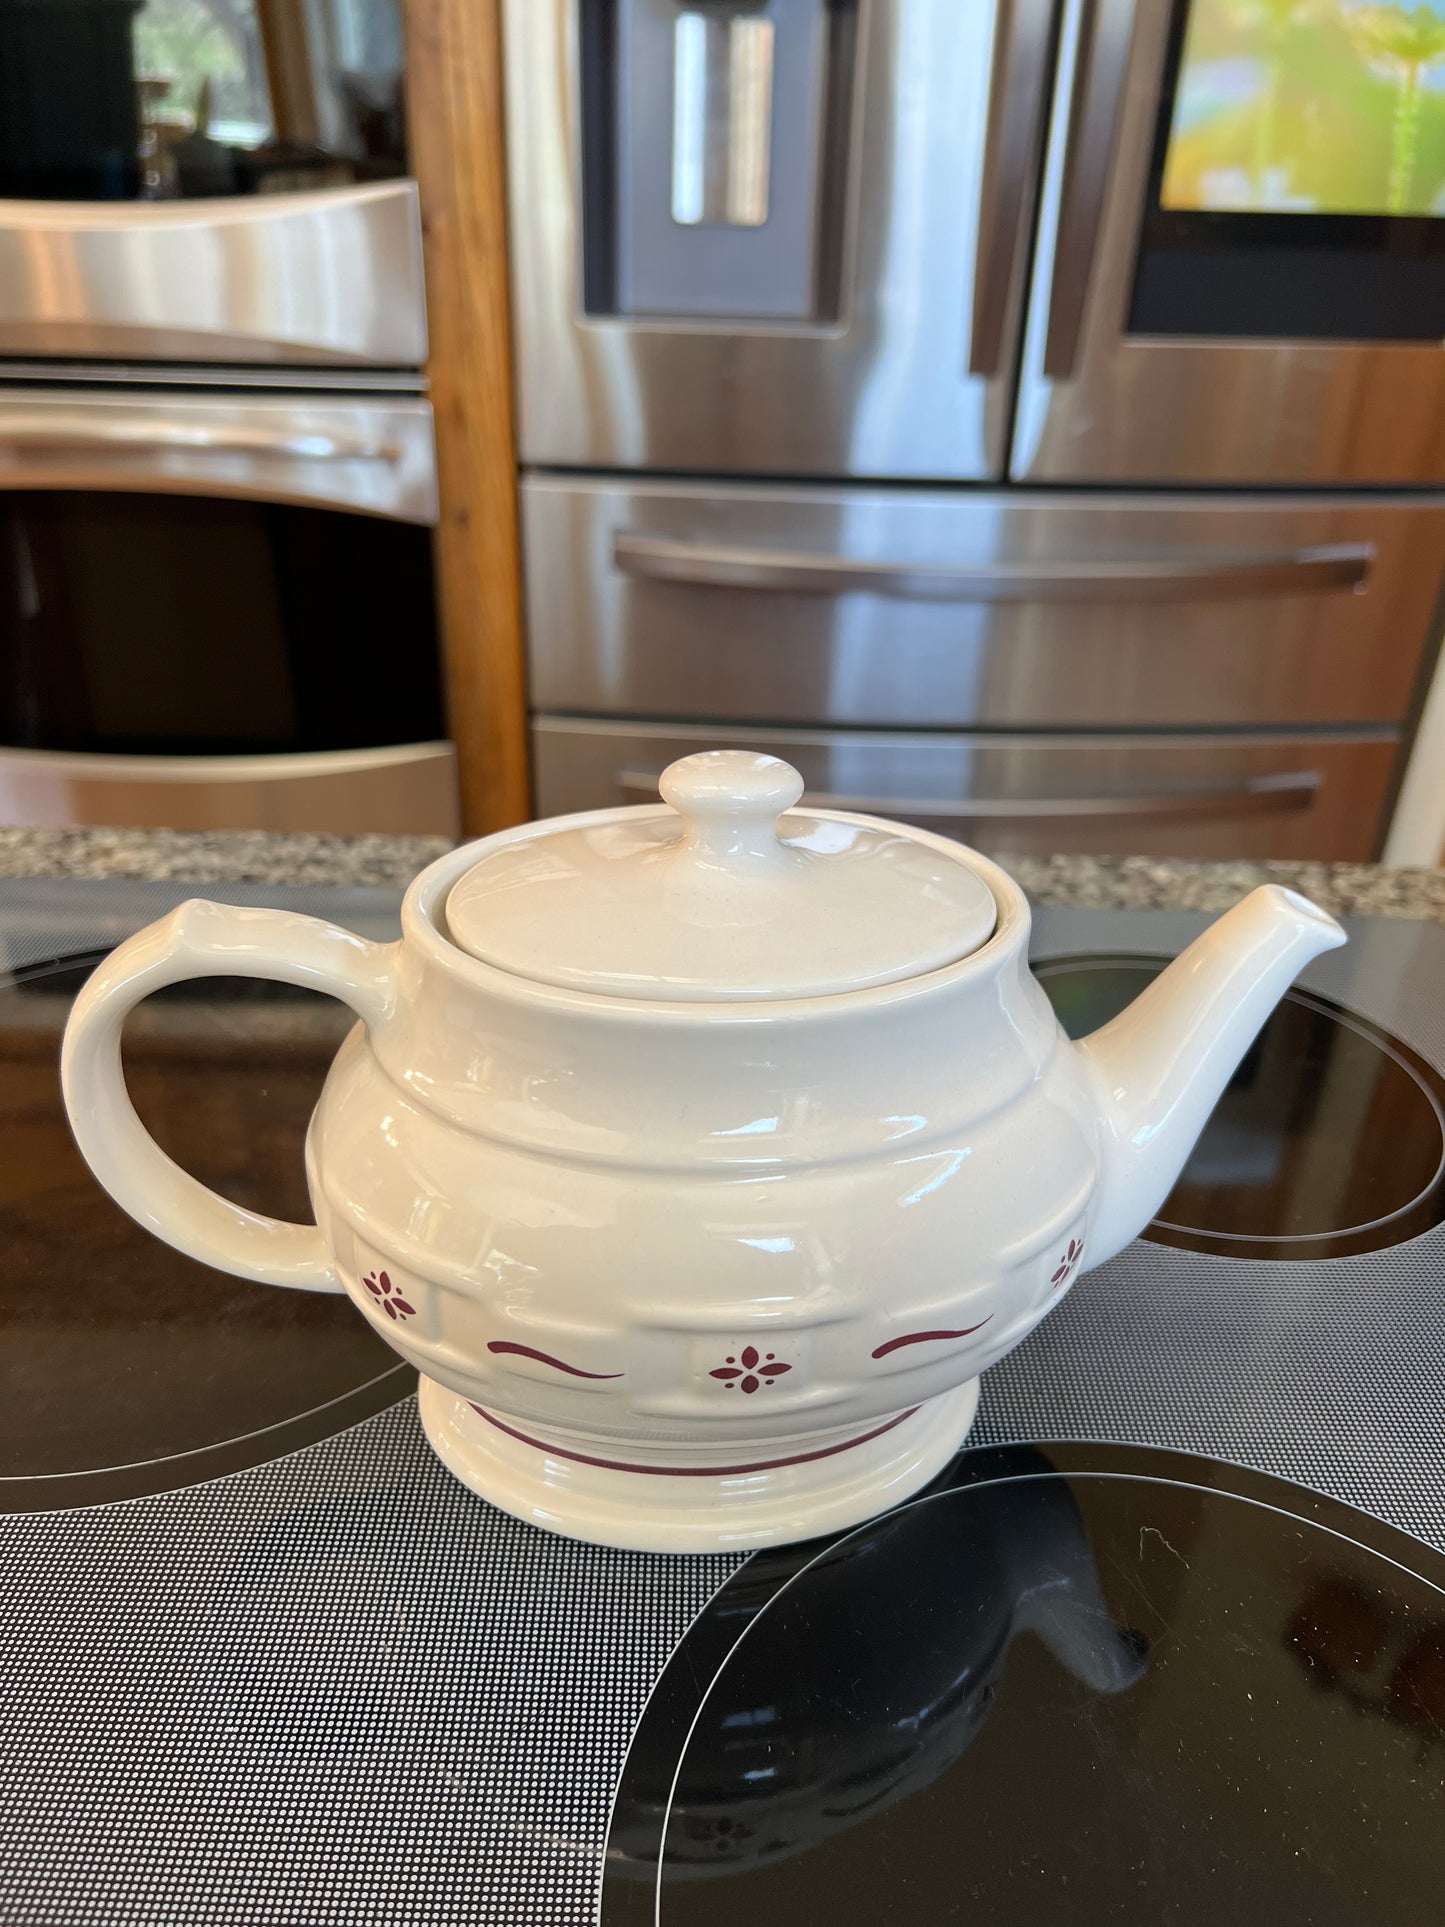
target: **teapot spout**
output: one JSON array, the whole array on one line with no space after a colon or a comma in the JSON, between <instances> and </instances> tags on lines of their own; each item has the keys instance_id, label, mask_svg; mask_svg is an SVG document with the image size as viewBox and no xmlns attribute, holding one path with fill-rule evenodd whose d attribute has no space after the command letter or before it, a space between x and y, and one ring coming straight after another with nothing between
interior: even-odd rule
<instances>
[{"instance_id":1,"label":"teapot spout","mask_svg":"<svg viewBox=\"0 0 1445 1927\"><path fill-rule=\"evenodd\" d=\"M1089 1231L1092 1263L1112 1255L1145 1228L1167 1196L1225 1086L1270 1013L1306 962L1348 940L1336 920L1293 891L1272 884L1255 890L1211 926L1117 1017L1081 1042L1078 1047L1093 1075L1102 1128L1102 1168Z\"/></svg>"}]
</instances>

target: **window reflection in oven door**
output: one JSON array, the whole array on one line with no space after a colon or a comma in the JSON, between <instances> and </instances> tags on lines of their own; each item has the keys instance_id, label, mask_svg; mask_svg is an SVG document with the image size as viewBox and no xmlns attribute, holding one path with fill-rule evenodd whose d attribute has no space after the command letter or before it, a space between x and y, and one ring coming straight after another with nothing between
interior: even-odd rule
<instances>
[{"instance_id":1,"label":"window reflection in oven door","mask_svg":"<svg viewBox=\"0 0 1445 1927\"><path fill-rule=\"evenodd\" d=\"M0 820L18 823L456 833L456 766L443 726L429 540L437 510L430 406L418 399L252 398L243 394L0 389Z\"/></svg>"},{"instance_id":2,"label":"window reflection in oven door","mask_svg":"<svg viewBox=\"0 0 1445 1927\"><path fill-rule=\"evenodd\" d=\"M1445 16L1437 7L1243 6L1221 0L1064 0L1010 474L1035 481L1420 483L1445 477Z\"/></svg>"},{"instance_id":3,"label":"window reflection in oven door","mask_svg":"<svg viewBox=\"0 0 1445 1927\"><path fill-rule=\"evenodd\" d=\"M417 188L408 175L403 104L405 53L400 0L0 0L0 356L417 367L427 353Z\"/></svg>"}]
</instances>

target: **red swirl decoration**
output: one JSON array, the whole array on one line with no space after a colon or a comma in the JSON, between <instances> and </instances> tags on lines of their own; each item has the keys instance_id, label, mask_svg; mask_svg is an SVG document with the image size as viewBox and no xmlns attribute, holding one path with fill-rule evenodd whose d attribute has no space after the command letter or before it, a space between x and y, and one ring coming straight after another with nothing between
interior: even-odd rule
<instances>
[{"instance_id":1,"label":"red swirl decoration","mask_svg":"<svg viewBox=\"0 0 1445 1927\"><path fill-rule=\"evenodd\" d=\"M785 1458L737 1465L703 1466L644 1465L592 1457L532 1437L511 1427L483 1408L469 1401L470 1409L488 1423L519 1442L543 1452L584 1465L647 1476L726 1477L758 1473L811 1462L839 1454L880 1437L913 1416L920 1408L914 1407L885 1421L873 1430L842 1442Z\"/></svg>"},{"instance_id":2,"label":"red swirl decoration","mask_svg":"<svg viewBox=\"0 0 1445 1927\"><path fill-rule=\"evenodd\" d=\"M529 1358L576 1377L595 1380L620 1379L624 1374L603 1374L578 1368L529 1346L511 1340L497 1340L488 1342L487 1350L494 1354L509 1354Z\"/></svg>"},{"instance_id":3,"label":"red swirl decoration","mask_svg":"<svg viewBox=\"0 0 1445 1927\"><path fill-rule=\"evenodd\" d=\"M959 1339L973 1334L991 1321L992 1313L986 1319L971 1327L954 1330L930 1330L907 1334L888 1341L873 1351L871 1355L874 1359L880 1359L902 1347L921 1342L929 1342Z\"/></svg>"}]
</instances>

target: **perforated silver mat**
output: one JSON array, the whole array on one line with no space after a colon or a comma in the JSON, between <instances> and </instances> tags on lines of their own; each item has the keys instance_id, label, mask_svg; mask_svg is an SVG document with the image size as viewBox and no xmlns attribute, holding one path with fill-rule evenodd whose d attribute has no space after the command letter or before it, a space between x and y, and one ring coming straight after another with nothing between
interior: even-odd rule
<instances>
[{"instance_id":1,"label":"perforated silver mat","mask_svg":"<svg viewBox=\"0 0 1445 1927\"><path fill-rule=\"evenodd\" d=\"M0 1920L5 1927L345 1923L579 1923L595 1918L606 1815L631 1729L672 1645L737 1561L666 1559L573 1545L517 1524L463 1492L430 1454L409 1400L317 1446L211 1483L121 1504L0 1519ZM1392 1250L1319 1264L1239 1263L1140 1243L1086 1280L1024 1346L988 1376L975 1440L1100 1439L1174 1445L1299 1479L1445 1547L1445 1228ZM1354 944L1311 967L1308 982L1380 1022L1445 1067L1445 929L1393 922L1355 927ZM193 891L154 885L128 899L108 885L87 924L84 886L0 886L0 924L12 962L54 953L99 948ZM1059 911L1039 915L1037 952L1173 952L1205 921L1185 915ZM385 935L396 901L380 892L218 890L213 894L330 914Z\"/></svg>"}]
</instances>

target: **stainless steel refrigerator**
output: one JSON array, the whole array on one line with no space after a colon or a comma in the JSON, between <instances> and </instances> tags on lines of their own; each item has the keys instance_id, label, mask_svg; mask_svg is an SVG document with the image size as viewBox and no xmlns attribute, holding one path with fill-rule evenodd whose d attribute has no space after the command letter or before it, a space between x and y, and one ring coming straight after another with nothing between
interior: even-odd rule
<instances>
[{"instance_id":1,"label":"stainless steel refrigerator","mask_svg":"<svg viewBox=\"0 0 1445 1927\"><path fill-rule=\"evenodd\" d=\"M991 850L1365 858L1379 851L1434 657L1445 536L1445 9L1364 8L1343 0L508 0L504 17L523 522L537 803L546 812L638 799L671 757L699 744L757 743L796 761L817 800L923 819Z\"/></svg>"}]
</instances>

